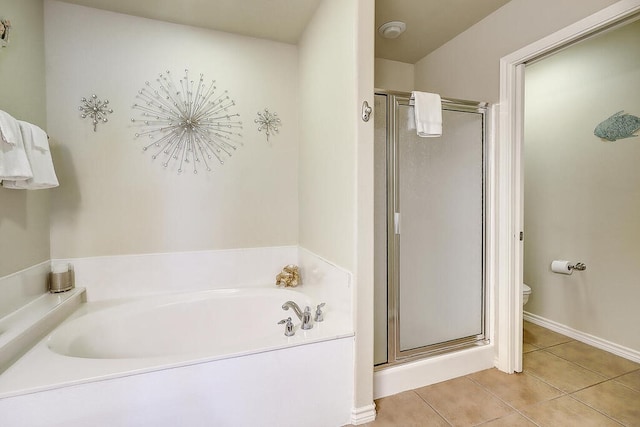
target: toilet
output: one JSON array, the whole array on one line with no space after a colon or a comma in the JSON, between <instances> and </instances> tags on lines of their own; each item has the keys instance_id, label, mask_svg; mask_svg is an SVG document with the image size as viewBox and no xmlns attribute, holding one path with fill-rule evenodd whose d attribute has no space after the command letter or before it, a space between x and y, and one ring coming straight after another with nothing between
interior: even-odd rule
<instances>
[{"instance_id":1,"label":"toilet","mask_svg":"<svg viewBox=\"0 0 640 427\"><path fill-rule=\"evenodd\" d=\"M523 297L522 302L523 300L523 307L528 301L529 297L531 293L531 288L527 285L523 283L522 287L523 289Z\"/></svg>"}]
</instances>

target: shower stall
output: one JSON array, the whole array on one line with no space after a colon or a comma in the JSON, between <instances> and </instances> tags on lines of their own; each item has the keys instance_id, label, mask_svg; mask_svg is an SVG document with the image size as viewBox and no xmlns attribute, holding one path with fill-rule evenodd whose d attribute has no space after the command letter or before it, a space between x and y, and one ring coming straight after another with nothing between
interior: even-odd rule
<instances>
[{"instance_id":1,"label":"shower stall","mask_svg":"<svg viewBox=\"0 0 640 427\"><path fill-rule=\"evenodd\" d=\"M409 93L377 91L375 97L375 334L374 363L378 369L466 347L485 344L485 237L484 216L486 103L443 99L443 134L436 138L421 138L417 136L413 122L413 102Z\"/></svg>"}]
</instances>

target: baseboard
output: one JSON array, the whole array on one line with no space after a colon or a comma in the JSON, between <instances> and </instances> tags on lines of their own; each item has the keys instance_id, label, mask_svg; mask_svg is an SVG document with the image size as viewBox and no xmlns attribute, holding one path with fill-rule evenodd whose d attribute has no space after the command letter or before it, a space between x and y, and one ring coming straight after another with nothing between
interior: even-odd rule
<instances>
[{"instance_id":1,"label":"baseboard","mask_svg":"<svg viewBox=\"0 0 640 427\"><path fill-rule=\"evenodd\" d=\"M586 333L556 322L528 312L523 312L523 319L535 324L567 336L579 341L619 356L640 364L640 351L628 348L606 340Z\"/></svg>"},{"instance_id":2,"label":"baseboard","mask_svg":"<svg viewBox=\"0 0 640 427\"><path fill-rule=\"evenodd\" d=\"M373 422L376 417L375 403L365 406L352 409L351 418L351 424L356 425L361 425L369 422Z\"/></svg>"}]
</instances>

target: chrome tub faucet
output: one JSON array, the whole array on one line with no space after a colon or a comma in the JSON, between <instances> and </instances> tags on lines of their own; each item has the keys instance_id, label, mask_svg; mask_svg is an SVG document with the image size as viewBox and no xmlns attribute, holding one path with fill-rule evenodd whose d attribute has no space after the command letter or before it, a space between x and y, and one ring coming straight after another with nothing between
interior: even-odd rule
<instances>
[{"instance_id":1,"label":"chrome tub faucet","mask_svg":"<svg viewBox=\"0 0 640 427\"><path fill-rule=\"evenodd\" d=\"M287 301L282 305L282 309L285 310L292 308L296 315L301 321L301 329L306 330L311 329L313 326L310 308L309 306L306 306L304 312L300 308L295 302L291 301Z\"/></svg>"}]
</instances>

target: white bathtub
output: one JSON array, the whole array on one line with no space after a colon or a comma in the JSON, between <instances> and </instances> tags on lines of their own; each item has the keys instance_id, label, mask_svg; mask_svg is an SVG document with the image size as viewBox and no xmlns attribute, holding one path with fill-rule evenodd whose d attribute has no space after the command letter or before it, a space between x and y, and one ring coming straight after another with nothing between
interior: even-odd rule
<instances>
[{"instance_id":1,"label":"white bathtub","mask_svg":"<svg viewBox=\"0 0 640 427\"><path fill-rule=\"evenodd\" d=\"M87 303L0 376L0 413L4 413L3 426L22 425L72 426L97 425L204 425L327 426L348 424L353 401L353 332L349 313L337 310L329 304L325 307L324 321L305 331L299 329L300 322L292 311L280 308L285 301L293 300L303 309L308 304L313 310L319 302L299 291L271 288L248 289L215 290L110 301ZM291 316L297 330L293 337L284 336L284 327L277 322Z\"/></svg>"},{"instance_id":2,"label":"white bathtub","mask_svg":"<svg viewBox=\"0 0 640 427\"><path fill-rule=\"evenodd\" d=\"M309 297L300 292L282 289L255 289L214 290L201 292L158 296L121 304L92 312L68 321L48 337L48 346L52 351L65 356L99 359L157 358L178 357L187 359L202 358L221 358L278 348L325 339L341 334L339 320L334 316L328 315L327 322L316 323L311 330L303 331L296 326L294 337L285 337L284 326L276 323L282 319L292 317L295 325L300 323L292 310L284 311L281 307L285 301L292 300L303 309L307 305L315 310L315 306Z\"/></svg>"}]
</instances>

